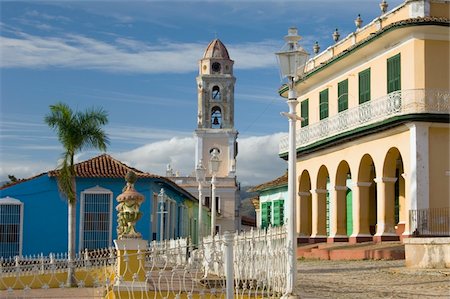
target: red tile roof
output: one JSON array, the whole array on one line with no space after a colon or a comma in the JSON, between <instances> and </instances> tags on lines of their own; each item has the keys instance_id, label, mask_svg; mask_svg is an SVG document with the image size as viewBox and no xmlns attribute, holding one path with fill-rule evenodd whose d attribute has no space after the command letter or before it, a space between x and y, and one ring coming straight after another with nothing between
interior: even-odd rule
<instances>
[{"instance_id":1,"label":"red tile roof","mask_svg":"<svg viewBox=\"0 0 450 299\"><path fill-rule=\"evenodd\" d=\"M267 189L281 187L287 185L288 181L288 173L286 172L283 176L279 177L272 181L261 184L254 187L248 190L248 192L253 192L266 190Z\"/></svg>"},{"instance_id":2,"label":"red tile roof","mask_svg":"<svg viewBox=\"0 0 450 299\"><path fill-rule=\"evenodd\" d=\"M77 177L88 178L124 178L128 171L133 170L139 178L161 178L161 176L155 175L148 173L143 172L135 168L129 166L113 158L109 154L104 154L88 160L75 164L75 171ZM49 177L56 177L59 171L57 169L48 172Z\"/></svg>"}]
</instances>

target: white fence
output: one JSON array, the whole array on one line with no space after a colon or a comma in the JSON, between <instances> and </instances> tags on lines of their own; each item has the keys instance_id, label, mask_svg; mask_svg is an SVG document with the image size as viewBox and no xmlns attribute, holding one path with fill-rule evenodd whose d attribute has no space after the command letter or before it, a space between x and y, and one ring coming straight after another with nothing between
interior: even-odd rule
<instances>
[{"instance_id":1,"label":"white fence","mask_svg":"<svg viewBox=\"0 0 450 299\"><path fill-rule=\"evenodd\" d=\"M189 298L197 294L200 298L215 298L215 296L231 298L241 298L245 296L264 298L272 297L277 298L282 296L286 286L286 267L287 251L285 226L263 230L256 230L244 233L204 238L203 243L195 247L185 239L149 243L148 248L134 252L125 252L122 259L118 258L116 250L112 248L88 252L78 255L73 264L75 270L76 286L80 294L88 289L92 291L89 295L78 295L102 298L110 294L108 298ZM59 298L69 290L66 285L68 263L66 255L51 255L47 257L39 256L2 260L0 266L0 298L32 298L36 297ZM117 286L125 286L125 292L117 292ZM126 264L120 266L120 260ZM133 257L137 264L132 264ZM140 295L134 295L137 290ZM127 279L132 282L124 283ZM78 297L75 293L72 297Z\"/></svg>"}]
</instances>

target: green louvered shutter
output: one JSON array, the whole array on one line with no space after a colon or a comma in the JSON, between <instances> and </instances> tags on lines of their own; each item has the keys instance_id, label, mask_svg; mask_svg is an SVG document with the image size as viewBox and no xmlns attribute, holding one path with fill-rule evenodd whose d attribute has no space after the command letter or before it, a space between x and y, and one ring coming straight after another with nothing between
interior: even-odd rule
<instances>
[{"instance_id":1,"label":"green louvered shutter","mask_svg":"<svg viewBox=\"0 0 450 299\"><path fill-rule=\"evenodd\" d=\"M370 85L370 68L359 73L359 104L361 104L370 100L370 92L371 94Z\"/></svg>"},{"instance_id":2,"label":"green louvered shutter","mask_svg":"<svg viewBox=\"0 0 450 299\"><path fill-rule=\"evenodd\" d=\"M338 112L344 111L348 109L348 79L345 80L338 83Z\"/></svg>"},{"instance_id":3,"label":"green louvered shutter","mask_svg":"<svg viewBox=\"0 0 450 299\"><path fill-rule=\"evenodd\" d=\"M268 226L269 221L268 220L268 204L269 203L265 202L263 204L262 202L261 213L261 227L263 228L267 228Z\"/></svg>"},{"instance_id":4,"label":"green louvered shutter","mask_svg":"<svg viewBox=\"0 0 450 299\"><path fill-rule=\"evenodd\" d=\"M303 127L308 126L309 122L309 99L306 99L301 102L301 116L303 119L301 122L301 127Z\"/></svg>"},{"instance_id":5,"label":"green louvered shutter","mask_svg":"<svg viewBox=\"0 0 450 299\"><path fill-rule=\"evenodd\" d=\"M390 93L401 89L401 70L400 57L400 53L392 57L387 60L387 93Z\"/></svg>"},{"instance_id":6,"label":"green louvered shutter","mask_svg":"<svg viewBox=\"0 0 450 299\"><path fill-rule=\"evenodd\" d=\"M273 202L274 207L273 210L273 225L275 226L279 226L280 224L280 207L279 200L277 200Z\"/></svg>"},{"instance_id":7,"label":"green louvered shutter","mask_svg":"<svg viewBox=\"0 0 450 299\"><path fill-rule=\"evenodd\" d=\"M279 203L280 201L280 225L283 225L284 223L284 200L280 200Z\"/></svg>"},{"instance_id":8,"label":"green louvered shutter","mask_svg":"<svg viewBox=\"0 0 450 299\"><path fill-rule=\"evenodd\" d=\"M320 99L319 105L320 113L320 120L327 118L329 113L328 104L328 89L324 89L326 90L321 91L319 95Z\"/></svg>"}]
</instances>

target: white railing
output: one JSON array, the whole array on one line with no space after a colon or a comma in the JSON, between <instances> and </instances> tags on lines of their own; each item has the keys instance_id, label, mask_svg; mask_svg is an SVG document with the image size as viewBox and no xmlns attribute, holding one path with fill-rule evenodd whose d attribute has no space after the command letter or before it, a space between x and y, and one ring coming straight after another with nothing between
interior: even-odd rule
<instances>
[{"instance_id":1,"label":"white railing","mask_svg":"<svg viewBox=\"0 0 450 299\"><path fill-rule=\"evenodd\" d=\"M151 242L148 247L138 251L122 253L122 258L118 257L115 249L111 248L81 253L70 266L65 255L38 256L1 260L0 269L0 298L7 297L33 298L35 297L60 298L62 293L66 292L67 270L69 266L74 267L75 283L79 290L93 289L101 297L114 291L118 285L125 285L126 293L115 292L116 298L132 298L128 295L137 290L144 298L169 297L179 298L185 296L189 298L195 295L205 298L225 297L227 293L237 298L250 297L280 297L286 288L286 260L287 252L285 227L280 227L234 234L218 235L213 238L207 236L196 249L189 243L189 239L183 239L160 242ZM125 277L133 277L133 284L124 284ZM133 260L139 260L138 265L127 263ZM76 293L72 296L81 297L98 295L81 295ZM141 280L134 280L140 276ZM231 262L227 259L233 257ZM228 290L226 282L228 278Z\"/></svg>"},{"instance_id":2,"label":"white railing","mask_svg":"<svg viewBox=\"0 0 450 299\"><path fill-rule=\"evenodd\" d=\"M426 113L441 114L450 114L450 108L449 104L450 98L450 91L446 90L412 89L396 91L375 100L369 101L358 106L341 112L326 119L302 128L297 131L296 142L296 148L304 147L324 139L359 128L385 121L394 117L411 114L422 114ZM280 153L284 153L288 151L288 137L286 136L280 139Z\"/></svg>"}]
</instances>

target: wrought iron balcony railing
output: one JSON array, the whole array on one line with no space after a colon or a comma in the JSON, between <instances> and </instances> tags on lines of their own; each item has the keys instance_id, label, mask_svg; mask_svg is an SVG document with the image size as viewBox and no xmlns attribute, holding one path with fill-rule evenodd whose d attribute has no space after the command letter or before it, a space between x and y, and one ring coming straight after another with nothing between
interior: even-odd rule
<instances>
[{"instance_id":1,"label":"wrought iron balcony railing","mask_svg":"<svg viewBox=\"0 0 450 299\"><path fill-rule=\"evenodd\" d=\"M411 89L409 90L399 90L377 99L369 101L358 106L341 112L326 119L302 128L297 131L296 142L297 148L306 146L333 136L353 130L385 121L392 118L404 115L429 113L438 114L450 114L449 99L450 101L450 90ZM280 153L284 153L288 151L288 135L280 139Z\"/></svg>"}]
</instances>

